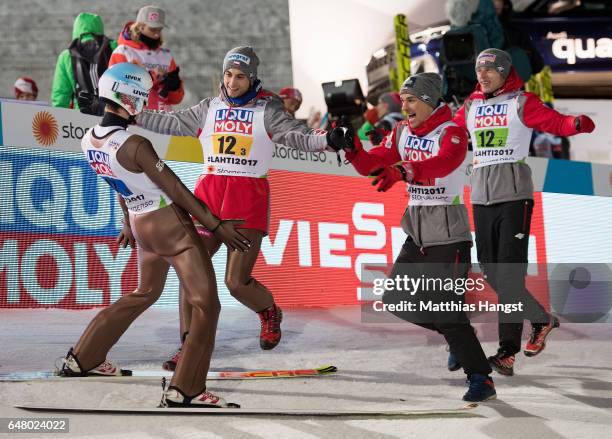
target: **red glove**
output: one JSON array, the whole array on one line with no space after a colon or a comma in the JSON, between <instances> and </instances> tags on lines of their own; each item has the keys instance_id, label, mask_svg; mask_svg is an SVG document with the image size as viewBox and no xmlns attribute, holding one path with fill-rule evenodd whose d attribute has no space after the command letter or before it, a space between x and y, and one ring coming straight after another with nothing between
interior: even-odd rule
<instances>
[{"instance_id":1,"label":"red glove","mask_svg":"<svg viewBox=\"0 0 612 439\"><path fill-rule=\"evenodd\" d=\"M370 175L376 177L372 183L373 186L380 184L376 191L385 192L391 188L396 182L400 181L411 182L414 176L414 172L412 166L409 162L405 162L381 168L380 168L373 171Z\"/></svg>"},{"instance_id":2,"label":"red glove","mask_svg":"<svg viewBox=\"0 0 612 439\"><path fill-rule=\"evenodd\" d=\"M577 131L581 133L591 133L595 129L595 125L593 120L589 117L585 115L581 115L575 118L575 126Z\"/></svg>"}]
</instances>

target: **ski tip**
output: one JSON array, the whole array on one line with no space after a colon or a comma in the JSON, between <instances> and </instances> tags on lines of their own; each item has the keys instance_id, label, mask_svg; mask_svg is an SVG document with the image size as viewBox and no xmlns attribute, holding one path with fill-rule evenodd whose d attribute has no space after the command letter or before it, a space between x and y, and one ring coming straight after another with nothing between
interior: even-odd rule
<instances>
[{"instance_id":1,"label":"ski tip","mask_svg":"<svg viewBox=\"0 0 612 439\"><path fill-rule=\"evenodd\" d=\"M338 371L337 367L332 365L328 365L317 368L316 371L320 374L327 374L334 373Z\"/></svg>"}]
</instances>

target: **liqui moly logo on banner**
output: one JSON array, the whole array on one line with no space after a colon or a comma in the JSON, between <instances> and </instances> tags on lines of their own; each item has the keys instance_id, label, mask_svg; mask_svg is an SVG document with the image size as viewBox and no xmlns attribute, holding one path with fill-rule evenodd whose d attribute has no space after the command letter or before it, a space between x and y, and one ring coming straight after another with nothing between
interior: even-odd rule
<instances>
[{"instance_id":1,"label":"liqui moly logo on banner","mask_svg":"<svg viewBox=\"0 0 612 439\"><path fill-rule=\"evenodd\" d=\"M495 105L486 105L480 106L476 109L475 122L475 128L481 128L497 126L507 126L508 122L508 104L497 104Z\"/></svg>"},{"instance_id":2,"label":"liqui moly logo on banner","mask_svg":"<svg viewBox=\"0 0 612 439\"><path fill-rule=\"evenodd\" d=\"M252 130L254 112L253 111L242 109L218 109L215 114L215 121L214 132L219 133L219 132L252 135L253 131Z\"/></svg>"}]
</instances>

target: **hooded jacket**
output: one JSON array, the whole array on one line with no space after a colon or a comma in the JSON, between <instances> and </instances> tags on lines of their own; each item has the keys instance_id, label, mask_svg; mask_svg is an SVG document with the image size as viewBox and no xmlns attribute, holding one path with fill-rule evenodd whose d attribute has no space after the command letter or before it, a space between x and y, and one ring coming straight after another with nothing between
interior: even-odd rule
<instances>
[{"instance_id":1,"label":"hooded jacket","mask_svg":"<svg viewBox=\"0 0 612 439\"><path fill-rule=\"evenodd\" d=\"M153 87L149 94L147 109L158 110L167 110L169 106L178 104L183 100L184 94L183 82L181 81L179 88L176 90L170 91L166 97L161 97L159 94L163 87L162 81L168 73L176 70L177 66L174 59L170 54L170 50L161 46L155 49L151 49L141 42L132 40L129 28L135 22L128 22L119 35L118 40L118 45L111 56L109 66L119 63L126 62L130 62L141 65L150 72L154 83Z\"/></svg>"},{"instance_id":2,"label":"hooded jacket","mask_svg":"<svg viewBox=\"0 0 612 439\"><path fill-rule=\"evenodd\" d=\"M51 103L53 107L78 108L75 94L76 86L72 62L72 58L69 49L65 49L60 54L57 60L52 87L51 98ZM102 20L98 15L90 13L80 13L76 18L73 25L72 39L80 39L83 43L94 38L91 34L100 35L104 35L104 26ZM110 47L114 50L117 45L116 41L110 39Z\"/></svg>"},{"instance_id":3,"label":"hooded jacket","mask_svg":"<svg viewBox=\"0 0 612 439\"><path fill-rule=\"evenodd\" d=\"M494 104L507 100L512 93L517 101L518 115L521 121L526 127L564 137L578 134L575 125L575 117L562 114L548 107L534 94L522 91L523 83L513 66L511 71L501 88L491 94L484 94L479 83L475 90L466 100L456 113L453 120L458 125L469 132L474 128L467 126L467 117L471 106L476 100L483 101L488 104ZM524 161L520 160L512 163L500 163L473 169L471 176L471 200L473 204L489 205L504 202L528 199L533 199L533 185L531 169Z\"/></svg>"}]
</instances>

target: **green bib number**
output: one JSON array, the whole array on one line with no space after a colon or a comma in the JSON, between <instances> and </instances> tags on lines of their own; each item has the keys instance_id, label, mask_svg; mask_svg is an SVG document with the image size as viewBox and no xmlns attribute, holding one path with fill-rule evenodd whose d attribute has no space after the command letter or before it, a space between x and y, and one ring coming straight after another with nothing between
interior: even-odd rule
<instances>
[{"instance_id":1,"label":"green bib number","mask_svg":"<svg viewBox=\"0 0 612 439\"><path fill-rule=\"evenodd\" d=\"M475 131L477 142L477 148L505 147L508 135L508 128L499 128L493 129L479 130Z\"/></svg>"}]
</instances>

